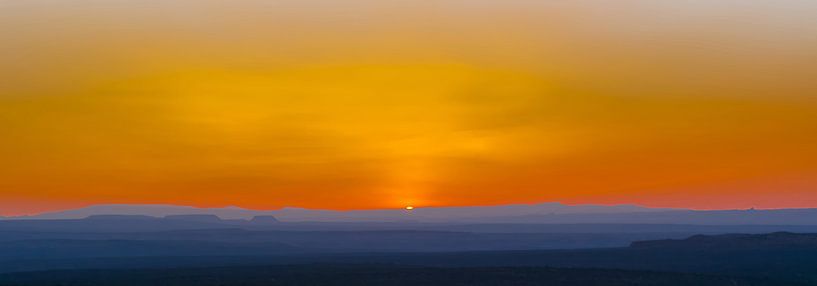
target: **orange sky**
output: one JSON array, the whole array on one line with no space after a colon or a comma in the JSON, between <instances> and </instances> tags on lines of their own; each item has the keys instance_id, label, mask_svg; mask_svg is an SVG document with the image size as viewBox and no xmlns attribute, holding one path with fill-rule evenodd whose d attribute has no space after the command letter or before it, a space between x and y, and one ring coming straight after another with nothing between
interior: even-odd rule
<instances>
[{"instance_id":1,"label":"orange sky","mask_svg":"<svg viewBox=\"0 0 817 286\"><path fill-rule=\"evenodd\" d=\"M716 1L624 0L553 1L262 0L78 1L33 0L0 2L0 200L0 215L16 215L105 203L155 203L271 209L285 206L348 209L548 202L613 204L632 203L658 207L721 208L817 207L817 39L817 4L807 1L720 0Z\"/></svg>"}]
</instances>

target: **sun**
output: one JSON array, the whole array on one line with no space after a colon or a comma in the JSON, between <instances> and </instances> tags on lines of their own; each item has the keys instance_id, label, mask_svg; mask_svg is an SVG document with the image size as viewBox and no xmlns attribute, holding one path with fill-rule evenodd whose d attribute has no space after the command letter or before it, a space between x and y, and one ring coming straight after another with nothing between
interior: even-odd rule
<instances>
[{"instance_id":1,"label":"sun","mask_svg":"<svg viewBox=\"0 0 817 286\"><path fill-rule=\"evenodd\" d=\"M414 208L413 206L406 206L405 209L410 211L411 210L415 209Z\"/></svg>"}]
</instances>

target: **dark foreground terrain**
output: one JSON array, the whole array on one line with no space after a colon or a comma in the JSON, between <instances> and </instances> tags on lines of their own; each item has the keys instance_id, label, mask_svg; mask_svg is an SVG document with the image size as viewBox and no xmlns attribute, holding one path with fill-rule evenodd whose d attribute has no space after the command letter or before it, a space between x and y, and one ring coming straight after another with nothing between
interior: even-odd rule
<instances>
[{"instance_id":1,"label":"dark foreground terrain","mask_svg":"<svg viewBox=\"0 0 817 286\"><path fill-rule=\"evenodd\" d=\"M397 265L421 267L462 268L529 267L613 269L682 273L696 273L734 277L750 277L817 285L817 234L772 233L772 234L696 236L681 240L658 240L633 243L631 247L589 249L441 252L385 252L353 253L291 253L271 254L267 252L250 253L256 248L248 248L244 255L219 256L215 255L197 255L175 256L166 253L178 253L173 251L147 251L152 248L134 248L137 244L118 241L96 241L110 246L105 248L85 247L82 255L72 256L75 252L65 253L53 258L35 258L12 256L0 260L0 273L14 273L55 270L111 269L100 272L133 269L165 269L231 267L248 267L278 265L312 265L316 264L347 265ZM54 253L62 251L59 244L30 241L41 253ZM116 256L105 249L143 250L141 257L129 252L127 256ZM202 248L220 246L207 244L199 245L194 241L179 241L161 248L184 247L185 242ZM90 255L108 254L109 256L90 257ZM11 253L15 248L8 248ZM27 253L34 251L28 248Z\"/></svg>"},{"instance_id":2,"label":"dark foreground terrain","mask_svg":"<svg viewBox=\"0 0 817 286\"><path fill-rule=\"evenodd\" d=\"M570 269L523 267L438 268L378 265L291 265L287 266L262 266L240 267L150 269L110 270L72 270L14 273L0 275L0 286L51 286L55 285L78 286L106 285L135 286L153 285L158 286L212 286L301 285L522 285L548 285L552 286L569 285L639 286L658 285L664 286L683 285L713 286L728 285L764 286L805 285L796 283L757 279L695 274L593 269Z\"/></svg>"},{"instance_id":3,"label":"dark foreground terrain","mask_svg":"<svg viewBox=\"0 0 817 286\"><path fill-rule=\"evenodd\" d=\"M123 216L104 216L72 220L14 220L0 222L0 286L19 285L43 286L72 285L435 285L817 285L817 225L735 225L727 226L628 224L475 224L375 223L281 223L272 219L235 222L212 216L195 215L158 218Z\"/></svg>"}]
</instances>

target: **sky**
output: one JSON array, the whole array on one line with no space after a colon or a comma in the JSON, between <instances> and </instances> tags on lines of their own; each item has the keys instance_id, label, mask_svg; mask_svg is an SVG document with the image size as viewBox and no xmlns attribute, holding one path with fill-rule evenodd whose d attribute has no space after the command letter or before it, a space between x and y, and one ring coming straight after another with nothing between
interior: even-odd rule
<instances>
[{"instance_id":1,"label":"sky","mask_svg":"<svg viewBox=\"0 0 817 286\"><path fill-rule=\"evenodd\" d=\"M817 38L817 3L809 0L626 0L620 1L446 0L424 1L394 0L161 0L0 1L0 215L21 215L107 203L188 205L206 207L359 209L555 202L574 204L623 204L704 209L817 207Z\"/></svg>"}]
</instances>

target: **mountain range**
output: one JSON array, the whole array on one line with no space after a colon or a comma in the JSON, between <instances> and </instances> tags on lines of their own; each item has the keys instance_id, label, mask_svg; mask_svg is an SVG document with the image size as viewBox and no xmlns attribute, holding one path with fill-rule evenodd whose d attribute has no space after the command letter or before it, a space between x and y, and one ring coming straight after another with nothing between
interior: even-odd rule
<instances>
[{"instance_id":1,"label":"mountain range","mask_svg":"<svg viewBox=\"0 0 817 286\"><path fill-rule=\"evenodd\" d=\"M572 214L598 214L652 212L671 210L650 208L631 205L615 205L611 206L593 205L567 205L559 203L543 203L493 206L455 207L439 207L417 208L412 210L398 209L356 210L345 211L296 208L289 207L278 210L262 211L245 209L237 207L211 208L201 208L185 206L165 205L140 205L120 204L98 205L83 208L22 217L14 217L14 219L80 219L97 215L133 215L157 217L162 217L176 215L197 215L204 214L215 215L223 219L244 219L248 220L258 216L273 216L282 221L297 222L307 221L326 222L355 222L398 221L439 222L468 221L479 221L493 218Z\"/></svg>"},{"instance_id":2,"label":"mountain range","mask_svg":"<svg viewBox=\"0 0 817 286\"><path fill-rule=\"evenodd\" d=\"M48 220L79 219L103 215L117 215L159 217L187 215L212 215L224 220L272 220L286 222L343 223L439 223L474 224L679 224L706 225L817 225L817 209L721 210L702 210L651 208L632 205L569 205L558 203L542 203L493 206L416 208L412 210L400 209L356 210L343 211L337 210L321 210L298 208L286 208L266 211L245 209L236 207L214 208L202 208L168 205L132 205L124 204L98 205L83 208L23 217L6 217L5 220Z\"/></svg>"}]
</instances>

